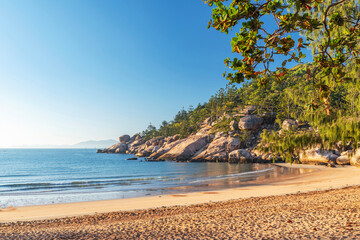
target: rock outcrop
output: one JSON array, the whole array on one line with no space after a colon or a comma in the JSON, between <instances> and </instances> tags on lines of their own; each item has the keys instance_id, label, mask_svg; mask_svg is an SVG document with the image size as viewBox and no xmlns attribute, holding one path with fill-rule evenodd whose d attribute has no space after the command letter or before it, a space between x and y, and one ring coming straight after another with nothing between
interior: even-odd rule
<instances>
[{"instance_id":1,"label":"rock outcrop","mask_svg":"<svg viewBox=\"0 0 360 240\"><path fill-rule=\"evenodd\" d=\"M241 163L262 163L281 162L285 160L278 154L269 152L260 152L256 146L259 142L261 131L264 129L274 129L274 121L272 122L263 115L261 117L253 114L257 111L257 106L249 106L238 115L224 114L216 119L208 118L203 121L199 126L199 130L187 137L181 139L179 135L164 137L156 137L148 140L137 134L133 136L125 135L119 137L119 143L115 144L107 149L98 149L96 153L122 153L133 154L137 157L145 157L149 161L162 161L166 160L175 161L201 161L218 162ZM293 160L306 164L318 164L332 166L336 164L341 165L350 165L360 167L360 149L354 154L350 151L341 153L334 150L322 150L319 148L315 148L300 153L300 156L293 155ZM282 122L282 129L279 131L303 129L305 124L298 125L297 120L287 119ZM350 148L338 147L337 149L352 149Z\"/></svg>"},{"instance_id":2,"label":"rock outcrop","mask_svg":"<svg viewBox=\"0 0 360 240\"><path fill-rule=\"evenodd\" d=\"M336 163L339 165L350 165L350 160L352 151L348 151L341 153L341 157L340 155L336 160Z\"/></svg>"},{"instance_id":3,"label":"rock outcrop","mask_svg":"<svg viewBox=\"0 0 360 240\"><path fill-rule=\"evenodd\" d=\"M339 155L334 154L332 151L326 150L321 150L320 148L316 148L314 149L306 150L305 152L301 153L300 154L299 159L301 163L306 164L325 165L329 164L330 163L335 163Z\"/></svg>"},{"instance_id":4,"label":"rock outcrop","mask_svg":"<svg viewBox=\"0 0 360 240\"><path fill-rule=\"evenodd\" d=\"M258 130L260 129L263 122L263 118L254 115L250 115L241 118L238 125L239 129L246 130Z\"/></svg>"},{"instance_id":5,"label":"rock outcrop","mask_svg":"<svg viewBox=\"0 0 360 240\"><path fill-rule=\"evenodd\" d=\"M200 149L204 147L207 143L207 136L205 135L193 135L186 139L182 142L171 149L166 153L160 156L159 159L170 160L184 161L188 160Z\"/></svg>"},{"instance_id":6,"label":"rock outcrop","mask_svg":"<svg viewBox=\"0 0 360 240\"><path fill-rule=\"evenodd\" d=\"M119 137L119 139L120 143L126 143L130 141L130 136L128 135L123 135Z\"/></svg>"},{"instance_id":7,"label":"rock outcrop","mask_svg":"<svg viewBox=\"0 0 360 240\"><path fill-rule=\"evenodd\" d=\"M203 149L197 153L192 157L191 161L218 161L227 162L228 158L228 154L232 151L239 148L242 144L240 140L236 138L222 134L217 134L212 142L206 146L207 147Z\"/></svg>"},{"instance_id":8,"label":"rock outcrop","mask_svg":"<svg viewBox=\"0 0 360 240\"><path fill-rule=\"evenodd\" d=\"M351 165L356 167L360 167L360 150L358 149L355 154L351 157L350 162Z\"/></svg>"},{"instance_id":9,"label":"rock outcrop","mask_svg":"<svg viewBox=\"0 0 360 240\"><path fill-rule=\"evenodd\" d=\"M229 162L232 163L248 163L252 162L253 158L249 152L245 149L238 149L229 153Z\"/></svg>"}]
</instances>

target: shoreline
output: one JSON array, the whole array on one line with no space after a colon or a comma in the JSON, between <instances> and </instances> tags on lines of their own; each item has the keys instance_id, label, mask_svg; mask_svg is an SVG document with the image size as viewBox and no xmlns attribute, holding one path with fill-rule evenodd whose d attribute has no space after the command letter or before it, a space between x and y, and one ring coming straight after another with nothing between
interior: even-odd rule
<instances>
[{"instance_id":1,"label":"shoreline","mask_svg":"<svg viewBox=\"0 0 360 240\"><path fill-rule=\"evenodd\" d=\"M238 199L244 199L256 197L266 197L326 190L333 189L338 189L346 187L360 185L360 169L354 167L348 166L333 168L329 168L321 166L314 166L298 164L274 164L278 166L296 168L309 168L319 170L276 181L258 185L253 185L215 191L211 191L193 192L181 194L155 196L121 199L67 203L63 203L47 205L28 206L13 208L0 209L0 223L7 223L19 221L27 221L51 219L84 216L121 211L128 211L150 209L175 206L191 206L189 205L217 202L221 202Z\"/></svg>"}]
</instances>

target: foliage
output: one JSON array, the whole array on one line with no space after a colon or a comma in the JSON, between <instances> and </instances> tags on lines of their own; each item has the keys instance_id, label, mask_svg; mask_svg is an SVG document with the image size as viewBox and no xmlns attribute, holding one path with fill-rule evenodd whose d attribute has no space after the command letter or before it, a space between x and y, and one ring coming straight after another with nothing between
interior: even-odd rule
<instances>
[{"instance_id":1,"label":"foliage","mask_svg":"<svg viewBox=\"0 0 360 240\"><path fill-rule=\"evenodd\" d=\"M334 90L343 84L353 80L346 70L351 63L360 65L360 12L356 0L341 0L337 1L323 0L265 0L261 1L239 0L203 0L211 7L215 5L212 10L212 17L208 26L227 34L241 22L241 28L231 40L232 52L240 54L241 58L225 59L225 65L234 71L223 75L232 82L241 83L248 79L256 79L260 85L268 85L271 75L279 84L288 73L287 65L291 62L300 63L305 56L302 50L310 45L313 49L313 65L306 69L307 79L312 85L315 91L309 106L313 109L317 108L320 99L328 116L332 114L332 104L338 103L329 101ZM283 59L281 66L275 66L275 59ZM299 34L306 35L305 41Z\"/></svg>"},{"instance_id":2,"label":"foliage","mask_svg":"<svg viewBox=\"0 0 360 240\"><path fill-rule=\"evenodd\" d=\"M289 70L287 74L279 84L274 76L267 79L268 83L265 87L257 85L257 79L245 82L238 89L233 85L228 85L214 94L205 104L200 104L195 108L191 107L187 110L183 109L178 112L172 121L163 121L157 130L152 124L141 135L148 139L160 136L166 137L178 134L182 137L186 137L200 129L205 119L210 118L210 122L216 122L210 133L230 131L229 124L232 119L239 120L241 110L248 105L254 105L258 106L257 114L266 116L275 113L273 121L275 124L273 128L265 131L261 134L259 148L264 151L279 154L289 161L297 157L302 150L317 146L323 147L321 148L344 150L356 148L360 140L360 86L356 79L334 88L330 96L330 102L334 102L333 109L337 116L328 116L321 101L317 108L313 108L308 104L316 93L316 89L307 79L307 69L314 67L310 64L301 64ZM279 132L282 122L286 119L296 119L301 123L299 129ZM239 131L234 135L245 142L251 134L246 131ZM358 76L359 72L356 68L348 69L348 74L352 76Z\"/></svg>"},{"instance_id":3,"label":"foliage","mask_svg":"<svg viewBox=\"0 0 360 240\"><path fill-rule=\"evenodd\" d=\"M232 120L232 119L224 117L223 118L219 120L221 121L216 122L212 128L210 132L211 133L213 134L219 132L227 132L231 131L230 127L230 123Z\"/></svg>"},{"instance_id":4,"label":"foliage","mask_svg":"<svg viewBox=\"0 0 360 240\"><path fill-rule=\"evenodd\" d=\"M199 130L201 126L205 119L210 118L210 121L215 121L221 118L224 113L228 113L232 112L235 107L241 105L237 92L239 90L233 85L229 84L224 88L219 89L219 91L210 98L209 101L203 104L199 104L195 109L191 105L188 110L183 109L178 112L175 116L173 120L169 122L163 121L158 129L155 128L150 124L148 128L140 134L143 137L148 140L154 137L162 136L165 137L172 136L178 134L182 137L186 137L191 134Z\"/></svg>"},{"instance_id":5,"label":"foliage","mask_svg":"<svg viewBox=\"0 0 360 240\"><path fill-rule=\"evenodd\" d=\"M285 130L280 133L275 131L268 131L264 130L261 136L262 142L259 149L265 152L277 153L281 155L287 162L292 162L293 158L299 156L300 151L306 148L312 147L318 144L321 144L321 139L318 134L313 131L303 131Z\"/></svg>"}]
</instances>

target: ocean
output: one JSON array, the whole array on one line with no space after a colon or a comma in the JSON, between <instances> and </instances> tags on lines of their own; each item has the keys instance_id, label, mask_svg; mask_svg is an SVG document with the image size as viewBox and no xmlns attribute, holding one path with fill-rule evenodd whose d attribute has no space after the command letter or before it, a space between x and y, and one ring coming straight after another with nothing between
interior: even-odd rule
<instances>
[{"instance_id":1,"label":"ocean","mask_svg":"<svg viewBox=\"0 0 360 240\"><path fill-rule=\"evenodd\" d=\"M0 149L0 208L33 205L100 200L126 198L166 194L185 193L183 192L215 190L272 181L281 176L299 174L307 170L278 167L271 164L238 164L198 162L194 163L164 161L166 162L147 162L143 157L136 160L125 160L135 156L126 154L97 154L95 149Z\"/></svg>"}]
</instances>

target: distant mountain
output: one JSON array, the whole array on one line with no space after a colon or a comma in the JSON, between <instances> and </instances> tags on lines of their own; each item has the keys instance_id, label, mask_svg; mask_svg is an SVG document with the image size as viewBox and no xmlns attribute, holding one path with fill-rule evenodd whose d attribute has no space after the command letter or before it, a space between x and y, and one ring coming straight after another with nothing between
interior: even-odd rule
<instances>
[{"instance_id":1,"label":"distant mountain","mask_svg":"<svg viewBox=\"0 0 360 240\"><path fill-rule=\"evenodd\" d=\"M118 141L110 139L106 140L92 140L80 142L76 144L70 145L24 145L9 147L12 148L107 148L118 142Z\"/></svg>"},{"instance_id":2,"label":"distant mountain","mask_svg":"<svg viewBox=\"0 0 360 240\"><path fill-rule=\"evenodd\" d=\"M97 140L91 140L82 142L72 145L71 146L71 147L76 148L107 148L119 142L111 139L108 140L101 140L95 141Z\"/></svg>"}]
</instances>

